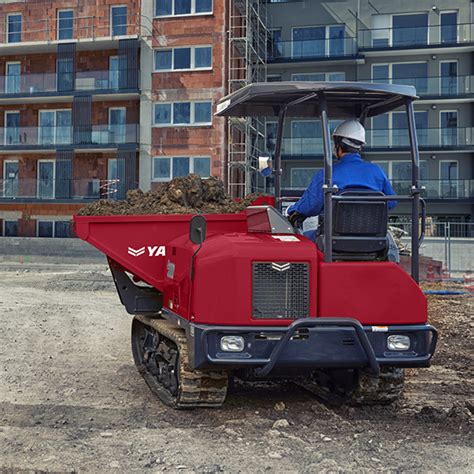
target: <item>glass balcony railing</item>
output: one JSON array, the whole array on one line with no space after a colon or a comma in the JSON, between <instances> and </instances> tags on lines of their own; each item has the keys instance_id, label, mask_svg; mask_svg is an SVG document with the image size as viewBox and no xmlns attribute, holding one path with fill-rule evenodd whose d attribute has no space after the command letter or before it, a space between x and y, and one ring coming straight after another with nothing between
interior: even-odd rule
<instances>
[{"instance_id":1,"label":"glass balcony railing","mask_svg":"<svg viewBox=\"0 0 474 474\"><path fill-rule=\"evenodd\" d=\"M467 24L458 24L436 25L412 27L380 28L364 29L360 29L358 33L358 44L360 50L375 50L411 48L433 46L449 46L466 45L474 42L474 24L469 23Z\"/></svg>"},{"instance_id":2,"label":"glass balcony railing","mask_svg":"<svg viewBox=\"0 0 474 474\"><path fill-rule=\"evenodd\" d=\"M431 180L422 180L421 183L426 189L422 196L423 198L432 199L470 199L474 197L474 180L465 179L463 180L453 180L433 179ZM391 180L392 185L395 192L400 195L406 195L410 194L411 184L411 180Z\"/></svg>"},{"instance_id":3,"label":"glass balcony railing","mask_svg":"<svg viewBox=\"0 0 474 474\"><path fill-rule=\"evenodd\" d=\"M304 61L333 58L340 58L353 56L357 55L357 46L356 39L352 37L341 37L343 38L325 39L315 39L275 42L269 47L268 58L268 62L284 62L289 60L300 61Z\"/></svg>"},{"instance_id":4,"label":"glass balcony railing","mask_svg":"<svg viewBox=\"0 0 474 474\"><path fill-rule=\"evenodd\" d=\"M455 147L459 148L474 146L474 128L470 127L460 128L418 128L417 131L418 142L420 147L446 148ZM407 129L368 129L366 133L366 142L365 149L376 148L409 148L409 138ZM323 155L323 140L321 136L315 138L283 138L282 143L282 155L303 156ZM269 140L267 140L267 151L273 154L274 148L269 146Z\"/></svg>"},{"instance_id":5,"label":"glass balcony railing","mask_svg":"<svg viewBox=\"0 0 474 474\"><path fill-rule=\"evenodd\" d=\"M414 86L419 96L456 97L470 94L474 94L474 76L451 76L447 77L440 76L434 77L419 77L401 78L383 79L379 80L373 79L365 79L369 82L390 84L389 83Z\"/></svg>"},{"instance_id":6,"label":"glass balcony railing","mask_svg":"<svg viewBox=\"0 0 474 474\"><path fill-rule=\"evenodd\" d=\"M123 124L118 125L95 125L91 127L82 127L74 128L70 126L42 127L14 127L0 128L0 149L4 148L39 147L47 147L59 145L116 145L124 143L138 143L138 136L139 126L136 124Z\"/></svg>"},{"instance_id":7,"label":"glass balcony railing","mask_svg":"<svg viewBox=\"0 0 474 474\"><path fill-rule=\"evenodd\" d=\"M81 200L114 199L120 192L121 185L120 180L86 179L55 179L51 177L42 179L26 179L20 178L0 179L0 200L30 199L31 200Z\"/></svg>"},{"instance_id":8,"label":"glass balcony railing","mask_svg":"<svg viewBox=\"0 0 474 474\"><path fill-rule=\"evenodd\" d=\"M39 18L31 21L18 17L8 23L4 17L0 24L0 44L19 44L29 42L61 41L80 40L139 35L140 14L128 11L118 11L114 16L111 11L110 16L80 16L74 15L72 19L63 23L55 18L47 18L46 13L44 19Z\"/></svg>"},{"instance_id":9,"label":"glass balcony railing","mask_svg":"<svg viewBox=\"0 0 474 474\"><path fill-rule=\"evenodd\" d=\"M421 196L426 199L470 199L474 198L474 180L470 179L458 180L448 180L433 179L429 180L422 180L421 183L426 189ZM411 180L398 180L390 180L397 195L410 195ZM285 182L285 176L283 180L282 186L284 191L289 195L295 193L300 194L309 186L310 178L305 186L292 186Z\"/></svg>"},{"instance_id":10,"label":"glass balcony railing","mask_svg":"<svg viewBox=\"0 0 474 474\"><path fill-rule=\"evenodd\" d=\"M63 94L75 91L118 91L121 89L128 89L128 78L134 76L138 78L138 70L118 70L114 71L104 70L102 71L82 71L76 72L75 76L71 73L59 74L53 73L27 74L4 76L0 76L0 96L20 96L37 95L43 93L59 93Z\"/></svg>"},{"instance_id":11,"label":"glass balcony railing","mask_svg":"<svg viewBox=\"0 0 474 474\"><path fill-rule=\"evenodd\" d=\"M446 148L454 147L459 148L474 146L474 136L472 127L450 127L446 128L417 128L417 134L419 147ZM367 142L365 148L408 148L410 143L407 129L393 129L368 129L366 136Z\"/></svg>"}]
</instances>

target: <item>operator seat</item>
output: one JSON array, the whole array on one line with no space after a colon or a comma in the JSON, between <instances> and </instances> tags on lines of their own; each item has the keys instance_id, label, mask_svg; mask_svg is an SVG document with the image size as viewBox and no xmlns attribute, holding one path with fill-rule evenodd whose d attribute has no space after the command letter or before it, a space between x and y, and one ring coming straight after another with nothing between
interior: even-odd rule
<instances>
[{"instance_id":1,"label":"operator seat","mask_svg":"<svg viewBox=\"0 0 474 474\"><path fill-rule=\"evenodd\" d=\"M364 261L387 260L390 243L390 239L387 234L388 228L388 207L386 201L359 200L349 201L333 201L333 260L338 261ZM384 193L362 188L348 189L340 193L341 196L384 196ZM318 248L324 252L324 225L321 234L317 240Z\"/></svg>"}]
</instances>

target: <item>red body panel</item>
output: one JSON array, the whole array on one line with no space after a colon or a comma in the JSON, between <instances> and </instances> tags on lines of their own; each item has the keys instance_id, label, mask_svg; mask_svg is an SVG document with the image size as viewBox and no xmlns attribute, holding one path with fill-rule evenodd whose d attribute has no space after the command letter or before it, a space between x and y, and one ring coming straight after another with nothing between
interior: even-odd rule
<instances>
[{"instance_id":1,"label":"red body panel","mask_svg":"<svg viewBox=\"0 0 474 474\"><path fill-rule=\"evenodd\" d=\"M206 215L207 237L196 258L194 281L190 279L192 255L199 248L189 240L189 224L193 215L110 216L76 216L74 220L77 236L91 244L140 279L163 292L163 304L184 318L201 324L262 326L289 325L293 320L271 319L252 319L252 262L260 261L275 262L301 261L310 263L310 317L349 317L357 319L363 324L384 325L425 323L427 319L426 298L411 277L396 264L385 262L357 262L325 263L314 243L302 236L293 236L294 241L280 241L277 236L266 233L248 232L246 213Z\"/></svg>"},{"instance_id":2,"label":"red body panel","mask_svg":"<svg viewBox=\"0 0 474 474\"><path fill-rule=\"evenodd\" d=\"M317 288L318 255L314 244L306 238L298 236L298 240L293 242L282 242L270 234L259 233L245 234L237 234L217 235L207 240L200 253L197 261L192 300L193 317L197 323L220 325L289 325L294 320L274 319L252 319L252 262L309 262L311 271L310 276L310 288ZM310 293L309 314L313 317L317 315L317 295L315 291Z\"/></svg>"},{"instance_id":3,"label":"red body panel","mask_svg":"<svg viewBox=\"0 0 474 474\"><path fill-rule=\"evenodd\" d=\"M345 262L325 263L321 261L319 268L318 297L318 317L349 317L357 319L363 324L382 325L415 324L427 323L427 307L426 298L421 290L411 277L397 264L390 262Z\"/></svg>"}]
</instances>

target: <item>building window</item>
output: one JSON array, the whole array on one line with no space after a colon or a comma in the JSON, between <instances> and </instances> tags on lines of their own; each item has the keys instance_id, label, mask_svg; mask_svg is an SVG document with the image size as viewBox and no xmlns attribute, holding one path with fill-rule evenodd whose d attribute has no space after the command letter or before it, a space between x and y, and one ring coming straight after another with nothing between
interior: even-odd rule
<instances>
[{"instance_id":1,"label":"building window","mask_svg":"<svg viewBox=\"0 0 474 474\"><path fill-rule=\"evenodd\" d=\"M440 64L440 95L456 95L459 93L458 80L458 65L457 61L441 61Z\"/></svg>"},{"instance_id":2,"label":"building window","mask_svg":"<svg viewBox=\"0 0 474 474\"><path fill-rule=\"evenodd\" d=\"M19 164L18 160L5 160L3 163L3 193L3 197L10 198L14 198L18 196L19 186L18 176L19 172Z\"/></svg>"},{"instance_id":3,"label":"building window","mask_svg":"<svg viewBox=\"0 0 474 474\"><path fill-rule=\"evenodd\" d=\"M408 146L410 142L408 132L407 116L405 112L394 112L377 116L372 119L372 128L371 147L404 147ZM420 146L426 146L429 144L428 111L415 111L415 119L418 141Z\"/></svg>"},{"instance_id":4,"label":"building window","mask_svg":"<svg viewBox=\"0 0 474 474\"><path fill-rule=\"evenodd\" d=\"M331 73L296 73L291 75L292 81L326 81L324 82L331 81L345 81L345 72L333 72Z\"/></svg>"},{"instance_id":5,"label":"building window","mask_svg":"<svg viewBox=\"0 0 474 474\"><path fill-rule=\"evenodd\" d=\"M268 44L268 52L267 50L268 59L273 60L283 57L284 53L283 48L282 38L282 34L281 29L273 29L269 31L270 36L270 40Z\"/></svg>"},{"instance_id":6,"label":"building window","mask_svg":"<svg viewBox=\"0 0 474 474\"><path fill-rule=\"evenodd\" d=\"M73 10L58 10L58 14L57 23L58 23L57 30L57 40L67 40L73 38L73 22L74 14Z\"/></svg>"},{"instance_id":7,"label":"building window","mask_svg":"<svg viewBox=\"0 0 474 474\"><path fill-rule=\"evenodd\" d=\"M440 186L440 196L443 198L457 198L459 194L458 167L458 161L448 160L440 160L439 166Z\"/></svg>"},{"instance_id":8,"label":"building window","mask_svg":"<svg viewBox=\"0 0 474 474\"><path fill-rule=\"evenodd\" d=\"M451 111L441 111L440 114L441 141L441 145L446 146L454 146L458 145L458 112L455 110Z\"/></svg>"},{"instance_id":9,"label":"building window","mask_svg":"<svg viewBox=\"0 0 474 474\"><path fill-rule=\"evenodd\" d=\"M154 105L154 125L157 126L182 125L212 125L212 104L209 100L205 102L188 102L158 103Z\"/></svg>"},{"instance_id":10,"label":"building window","mask_svg":"<svg viewBox=\"0 0 474 474\"><path fill-rule=\"evenodd\" d=\"M19 14L11 14L7 15L7 43L16 43L21 42L22 20L22 15L18 13Z\"/></svg>"},{"instance_id":11,"label":"building window","mask_svg":"<svg viewBox=\"0 0 474 474\"><path fill-rule=\"evenodd\" d=\"M290 185L292 189L299 190L306 190L310 184L313 177L321 168L291 168L290 181Z\"/></svg>"},{"instance_id":12,"label":"building window","mask_svg":"<svg viewBox=\"0 0 474 474\"><path fill-rule=\"evenodd\" d=\"M371 29L372 45L374 47L388 47L390 44L391 28L390 30L391 19L390 15L373 15L372 18L372 31Z\"/></svg>"},{"instance_id":13,"label":"building window","mask_svg":"<svg viewBox=\"0 0 474 474\"><path fill-rule=\"evenodd\" d=\"M345 49L344 45L345 25L336 25L332 26L326 26L304 27L293 28L292 33L292 58L312 58L336 56L340 56L344 54Z\"/></svg>"},{"instance_id":14,"label":"building window","mask_svg":"<svg viewBox=\"0 0 474 474\"><path fill-rule=\"evenodd\" d=\"M127 6L112 6L110 16L111 14L111 36L122 36L127 34Z\"/></svg>"},{"instance_id":15,"label":"building window","mask_svg":"<svg viewBox=\"0 0 474 474\"><path fill-rule=\"evenodd\" d=\"M441 36L441 43L446 44L453 44L458 42L457 12L441 12L440 14Z\"/></svg>"},{"instance_id":16,"label":"building window","mask_svg":"<svg viewBox=\"0 0 474 474\"><path fill-rule=\"evenodd\" d=\"M55 221L54 224L54 237L59 238L69 238L71 237L71 233L70 222L68 221Z\"/></svg>"},{"instance_id":17,"label":"building window","mask_svg":"<svg viewBox=\"0 0 474 474\"><path fill-rule=\"evenodd\" d=\"M167 157L161 156L153 158L153 180L159 182L168 181L177 177L186 176L191 173L195 173L204 178L210 177L211 173L211 157Z\"/></svg>"},{"instance_id":18,"label":"building window","mask_svg":"<svg viewBox=\"0 0 474 474\"><path fill-rule=\"evenodd\" d=\"M155 71L163 72L164 71L211 69L212 67L212 46L196 46L194 47L163 49L155 50Z\"/></svg>"},{"instance_id":19,"label":"building window","mask_svg":"<svg viewBox=\"0 0 474 474\"><path fill-rule=\"evenodd\" d=\"M109 89L118 89L119 87L120 68L119 65L120 64L118 56L111 56L109 60Z\"/></svg>"},{"instance_id":20,"label":"building window","mask_svg":"<svg viewBox=\"0 0 474 474\"><path fill-rule=\"evenodd\" d=\"M320 120L293 120L291 123L291 155L321 155L323 151L322 129ZM331 134L340 122L339 120L329 120Z\"/></svg>"},{"instance_id":21,"label":"building window","mask_svg":"<svg viewBox=\"0 0 474 474\"><path fill-rule=\"evenodd\" d=\"M3 235L6 237L17 237L18 235L18 221L16 220L4 220L3 223L4 230Z\"/></svg>"},{"instance_id":22,"label":"building window","mask_svg":"<svg viewBox=\"0 0 474 474\"><path fill-rule=\"evenodd\" d=\"M43 145L62 144L71 144L72 138L72 131L71 110L44 110L39 112L39 144Z\"/></svg>"},{"instance_id":23,"label":"building window","mask_svg":"<svg viewBox=\"0 0 474 474\"><path fill-rule=\"evenodd\" d=\"M21 63L17 62L7 62L6 65L5 91L8 94L15 94L20 93L21 89Z\"/></svg>"},{"instance_id":24,"label":"building window","mask_svg":"<svg viewBox=\"0 0 474 474\"><path fill-rule=\"evenodd\" d=\"M59 221L41 220L37 220L36 233L37 237L52 238L67 238L71 237L70 226L70 221Z\"/></svg>"},{"instance_id":25,"label":"building window","mask_svg":"<svg viewBox=\"0 0 474 474\"><path fill-rule=\"evenodd\" d=\"M408 85L414 86L419 94L428 94L428 62L415 62L413 63L403 63L381 64L376 64L372 65L372 81L379 83L390 83Z\"/></svg>"},{"instance_id":26,"label":"building window","mask_svg":"<svg viewBox=\"0 0 474 474\"><path fill-rule=\"evenodd\" d=\"M55 160L38 160L37 177L37 195L38 199L54 199L55 195Z\"/></svg>"},{"instance_id":27,"label":"building window","mask_svg":"<svg viewBox=\"0 0 474 474\"><path fill-rule=\"evenodd\" d=\"M212 0L155 0L155 16L161 17L166 16L191 15L208 14L212 13L213 4Z\"/></svg>"},{"instance_id":28,"label":"building window","mask_svg":"<svg viewBox=\"0 0 474 474\"><path fill-rule=\"evenodd\" d=\"M54 237L54 222L52 221L43 221L39 220L38 222L37 220L37 237Z\"/></svg>"},{"instance_id":29,"label":"building window","mask_svg":"<svg viewBox=\"0 0 474 474\"><path fill-rule=\"evenodd\" d=\"M428 44L428 13L416 13L418 14L396 15L392 15L392 46L417 45L424 45Z\"/></svg>"},{"instance_id":30,"label":"building window","mask_svg":"<svg viewBox=\"0 0 474 474\"><path fill-rule=\"evenodd\" d=\"M119 108L109 108L109 131L110 135L108 139L107 143L125 143L126 139L126 107L121 107Z\"/></svg>"},{"instance_id":31,"label":"building window","mask_svg":"<svg viewBox=\"0 0 474 474\"><path fill-rule=\"evenodd\" d=\"M16 145L20 144L20 111L5 111L5 137L4 139L5 145Z\"/></svg>"}]
</instances>

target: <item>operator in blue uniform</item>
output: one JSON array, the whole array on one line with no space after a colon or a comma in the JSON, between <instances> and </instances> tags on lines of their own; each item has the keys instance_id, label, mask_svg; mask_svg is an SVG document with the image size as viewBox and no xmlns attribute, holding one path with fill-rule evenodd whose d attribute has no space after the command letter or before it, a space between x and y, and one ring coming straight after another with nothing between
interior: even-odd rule
<instances>
[{"instance_id":1,"label":"operator in blue uniform","mask_svg":"<svg viewBox=\"0 0 474 474\"><path fill-rule=\"evenodd\" d=\"M349 188L364 188L382 192L386 195L394 195L395 193L383 170L377 165L363 160L359 154L365 142L365 130L358 120L346 120L337 126L333 133L334 153L338 161L333 167L333 183L342 191ZM323 191L324 177L324 170L320 170L313 178L300 200L288 208L288 214L291 224L295 226L306 218L321 214L324 206L324 195ZM388 209L396 207L396 201L388 201Z\"/></svg>"}]
</instances>

